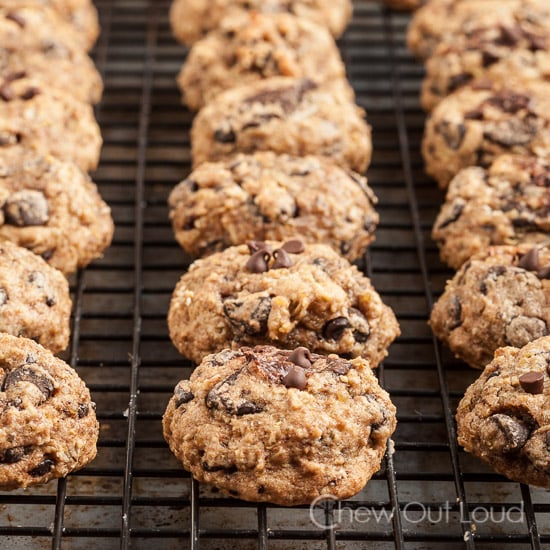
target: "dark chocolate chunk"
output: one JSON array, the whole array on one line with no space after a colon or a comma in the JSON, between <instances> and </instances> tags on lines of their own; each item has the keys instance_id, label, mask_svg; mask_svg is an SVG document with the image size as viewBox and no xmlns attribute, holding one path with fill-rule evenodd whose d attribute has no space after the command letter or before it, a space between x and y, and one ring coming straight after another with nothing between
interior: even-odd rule
<instances>
[{"instance_id":1,"label":"dark chocolate chunk","mask_svg":"<svg viewBox=\"0 0 550 550\"><path fill-rule=\"evenodd\" d=\"M326 323L323 329L323 337L328 340L337 340L341 339L343 335L345 330L350 327L350 321L345 317L338 317L331 320Z\"/></svg>"},{"instance_id":2,"label":"dark chocolate chunk","mask_svg":"<svg viewBox=\"0 0 550 550\"><path fill-rule=\"evenodd\" d=\"M45 300L46 305L49 307L53 307L57 302L55 298L50 296L47 296Z\"/></svg>"},{"instance_id":3,"label":"dark chocolate chunk","mask_svg":"<svg viewBox=\"0 0 550 550\"><path fill-rule=\"evenodd\" d=\"M5 76L5 81L8 82L12 82L26 77L28 75L27 74L25 70L21 70L19 71L15 71L10 73Z\"/></svg>"},{"instance_id":4,"label":"dark chocolate chunk","mask_svg":"<svg viewBox=\"0 0 550 550\"><path fill-rule=\"evenodd\" d=\"M439 224L438 229L441 229L446 227L458 220L462 213L465 205L464 202L457 202L455 201L452 206L451 211L449 217L444 220Z\"/></svg>"},{"instance_id":5,"label":"dark chocolate chunk","mask_svg":"<svg viewBox=\"0 0 550 550\"><path fill-rule=\"evenodd\" d=\"M256 335L265 333L267 329L267 323L271 309L271 297L263 295L250 296L244 299L227 299L224 303L223 310L228 319L238 334Z\"/></svg>"},{"instance_id":6,"label":"dark chocolate chunk","mask_svg":"<svg viewBox=\"0 0 550 550\"><path fill-rule=\"evenodd\" d=\"M26 21L24 17L19 14L14 12L9 12L11 13L6 14L5 18L14 22L22 28L25 28L26 24Z\"/></svg>"},{"instance_id":7,"label":"dark chocolate chunk","mask_svg":"<svg viewBox=\"0 0 550 550\"><path fill-rule=\"evenodd\" d=\"M292 362L296 365L303 368L311 368L312 362L312 357L311 353L309 349L305 347L298 347L289 355L288 360Z\"/></svg>"},{"instance_id":8,"label":"dark chocolate chunk","mask_svg":"<svg viewBox=\"0 0 550 550\"><path fill-rule=\"evenodd\" d=\"M293 265L291 258L285 250L281 248L274 251L273 256L275 260L272 266L273 269L288 268Z\"/></svg>"},{"instance_id":9,"label":"dark chocolate chunk","mask_svg":"<svg viewBox=\"0 0 550 550\"><path fill-rule=\"evenodd\" d=\"M52 258L53 255L55 251L55 249L48 249L41 253L41 257L46 261L47 261Z\"/></svg>"},{"instance_id":10,"label":"dark chocolate chunk","mask_svg":"<svg viewBox=\"0 0 550 550\"><path fill-rule=\"evenodd\" d=\"M175 406L178 408L182 405L187 403L194 399L194 394L190 391L178 384L175 389L174 394L176 398Z\"/></svg>"},{"instance_id":11,"label":"dark chocolate chunk","mask_svg":"<svg viewBox=\"0 0 550 550\"><path fill-rule=\"evenodd\" d=\"M0 87L0 98L4 101L10 101L14 99L15 95L15 94L12 87L11 86L8 82L4 82Z\"/></svg>"},{"instance_id":12,"label":"dark chocolate chunk","mask_svg":"<svg viewBox=\"0 0 550 550\"><path fill-rule=\"evenodd\" d=\"M41 91L38 87L32 86L28 88L19 96L24 100L29 100L33 98L41 93Z\"/></svg>"},{"instance_id":13,"label":"dark chocolate chunk","mask_svg":"<svg viewBox=\"0 0 550 550\"><path fill-rule=\"evenodd\" d=\"M43 476L51 471L55 464L54 460L49 459L45 459L36 466L36 467L29 471L29 474L34 477L39 477Z\"/></svg>"},{"instance_id":14,"label":"dark chocolate chunk","mask_svg":"<svg viewBox=\"0 0 550 550\"><path fill-rule=\"evenodd\" d=\"M45 225L49 219L49 212L48 203L43 193L31 190L22 190L14 193L8 197L3 207L6 223L12 225L19 227Z\"/></svg>"},{"instance_id":15,"label":"dark chocolate chunk","mask_svg":"<svg viewBox=\"0 0 550 550\"><path fill-rule=\"evenodd\" d=\"M211 409L224 409L230 414L239 416L260 413L263 409L263 405L254 403L241 394L239 390L234 387L242 371L238 371L233 374L224 380L218 383L208 392L205 402L207 407Z\"/></svg>"},{"instance_id":16,"label":"dark chocolate chunk","mask_svg":"<svg viewBox=\"0 0 550 550\"><path fill-rule=\"evenodd\" d=\"M514 46L523 39L523 33L522 29L518 26L511 27L501 26L500 33L500 37L497 43L507 46Z\"/></svg>"},{"instance_id":17,"label":"dark chocolate chunk","mask_svg":"<svg viewBox=\"0 0 550 550\"><path fill-rule=\"evenodd\" d=\"M454 91L470 82L472 78L472 75L467 73L461 73L454 75L449 79L448 90L450 92Z\"/></svg>"},{"instance_id":18,"label":"dark chocolate chunk","mask_svg":"<svg viewBox=\"0 0 550 550\"><path fill-rule=\"evenodd\" d=\"M231 128L227 130L221 129L217 129L214 133L214 137L215 141L222 143L236 143L236 135L233 129Z\"/></svg>"},{"instance_id":19,"label":"dark chocolate chunk","mask_svg":"<svg viewBox=\"0 0 550 550\"><path fill-rule=\"evenodd\" d=\"M89 415L89 408L88 404L84 403L80 403L78 407L78 418L83 418Z\"/></svg>"},{"instance_id":20,"label":"dark chocolate chunk","mask_svg":"<svg viewBox=\"0 0 550 550\"><path fill-rule=\"evenodd\" d=\"M449 323L448 327L450 331L454 330L462 325L462 306L460 300L455 294L450 301L448 307Z\"/></svg>"},{"instance_id":21,"label":"dark chocolate chunk","mask_svg":"<svg viewBox=\"0 0 550 550\"><path fill-rule=\"evenodd\" d=\"M265 105L274 103L280 105L284 112L288 113L294 110L301 101L305 93L318 87L316 83L309 79L305 78L299 81L296 85L272 89L264 90L245 99L244 104L260 103Z\"/></svg>"},{"instance_id":22,"label":"dark chocolate chunk","mask_svg":"<svg viewBox=\"0 0 550 550\"><path fill-rule=\"evenodd\" d=\"M287 374L283 377L282 382L287 388L295 388L300 390L304 390L307 385L307 378L304 369L299 366L291 366Z\"/></svg>"},{"instance_id":23,"label":"dark chocolate chunk","mask_svg":"<svg viewBox=\"0 0 550 550\"><path fill-rule=\"evenodd\" d=\"M371 334L367 333L357 330L353 330L353 336L356 342L361 343L366 343L368 339L370 335Z\"/></svg>"},{"instance_id":24,"label":"dark chocolate chunk","mask_svg":"<svg viewBox=\"0 0 550 550\"><path fill-rule=\"evenodd\" d=\"M482 64L485 68L490 66L497 62L502 58L498 55L486 50L485 50L483 51L482 52Z\"/></svg>"},{"instance_id":25,"label":"dark chocolate chunk","mask_svg":"<svg viewBox=\"0 0 550 550\"><path fill-rule=\"evenodd\" d=\"M492 267L488 268L485 275L485 279L481 282L480 287L480 292L485 295L487 294L487 281L496 281L496 279L504 274L507 270L506 266L497 265Z\"/></svg>"},{"instance_id":26,"label":"dark chocolate chunk","mask_svg":"<svg viewBox=\"0 0 550 550\"><path fill-rule=\"evenodd\" d=\"M302 241L297 239L293 239L285 242L282 246L282 250L292 254L300 254L305 251L305 247Z\"/></svg>"},{"instance_id":27,"label":"dark chocolate chunk","mask_svg":"<svg viewBox=\"0 0 550 550\"><path fill-rule=\"evenodd\" d=\"M530 433L530 429L523 421L518 418L503 414L494 414L491 418L497 428L501 437L493 443L499 447L502 452L515 452L522 448L528 440Z\"/></svg>"},{"instance_id":28,"label":"dark chocolate chunk","mask_svg":"<svg viewBox=\"0 0 550 550\"><path fill-rule=\"evenodd\" d=\"M523 109L527 109L531 101L529 96L508 91L504 91L488 99L487 102L492 105L496 106L505 112L514 114Z\"/></svg>"},{"instance_id":29,"label":"dark chocolate chunk","mask_svg":"<svg viewBox=\"0 0 550 550\"><path fill-rule=\"evenodd\" d=\"M536 371L532 371L527 373L526 373L519 377L519 382L524 391L531 394L539 394L543 393L544 387L544 373Z\"/></svg>"},{"instance_id":30,"label":"dark chocolate chunk","mask_svg":"<svg viewBox=\"0 0 550 550\"><path fill-rule=\"evenodd\" d=\"M484 132L484 137L490 141L508 147L516 145L526 145L537 135L540 126L535 117L529 116L523 119L516 117L501 121L488 123Z\"/></svg>"},{"instance_id":31,"label":"dark chocolate chunk","mask_svg":"<svg viewBox=\"0 0 550 550\"><path fill-rule=\"evenodd\" d=\"M6 304L8 300L8 297L7 292L4 287L0 287L0 306L2 306Z\"/></svg>"},{"instance_id":32,"label":"dark chocolate chunk","mask_svg":"<svg viewBox=\"0 0 550 550\"><path fill-rule=\"evenodd\" d=\"M7 464L13 464L19 462L28 452L29 448L21 446L19 447L7 448L3 455L4 456L0 456L0 463Z\"/></svg>"},{"instance_id":33,"label":"dark chocolate chunk","mask_svg":"<svg viewBox=\"0 0 550 550\"><path fill-rule=\"evenodd\" d=\"M521 257L517 265L520 267L529 271L537 271L540 269L539 258L539 251L537 247L534 247Z\"/></svg>"},{"instance_id":34,"label":"dark chocolate chunk","mask_svg":"<svg viewBox=\"0 0 550 550\"><path fill-rule=\"evenodd\" d=\"M14 386L23 381L32 383L40 390L46 401L54 393L54 387L52 381L45 376L39 373L32 367L23 366L10 371L6 376L2 385L2 390L7 391L10 387Z\"/></svg>"},{"instance_id":35,"label":"dark chocolate chunk","mask_svg":"<svg viewBox=\"0 0 550 550\"><path fill-rule=\"evenodd\" d=\"M246 264L247 269L253 273L261 273L269 271L269 262L271 255L265 249L261 249L251 255Z\"/></svg>"},{"instance_id":36,"label":"dark chocolate chunk","mask_svg":"<svg viewBox=\"0 0 550 550\"><path fill-rule=\"evenodd\" d=\"M477 108L466 112L464 115L464 119L467 120L483 120L484 116L484 114L482 108Z\"/></svg>"},{"instance_id":37,"label":"dark chocolate chunk","mask_svg":"<svg viewBox=\"0 0 550 550\"><path fill-rule=\"evenodd\" d=\"M464 124L458 123L458 124L447 121L444 121L439 124L437 129L441 134L448 147L454 150L459 149L464 139L466 132L466 128Z\"/></svg>"},{"instance_id":38,"label":"dark chocolate chunk","mask_svg":"<svg viewBox=\"0 0 550 550\"><path fill-rule=\"evenodd\" d=\"M543 267L537 271L537 277L542 280L543 279L549 279L550 277L550 265Z\"/></svg>"}]
</instances>

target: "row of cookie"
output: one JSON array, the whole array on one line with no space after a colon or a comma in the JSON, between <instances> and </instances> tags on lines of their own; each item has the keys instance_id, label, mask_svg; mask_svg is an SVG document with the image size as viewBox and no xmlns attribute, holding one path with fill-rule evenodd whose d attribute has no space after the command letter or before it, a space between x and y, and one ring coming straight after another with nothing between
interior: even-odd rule
<instances>
[{"instance_id":1,"label":"row of cookie","mask_svg":"<svg viewBox=\"0 0 550 550\"><path fill-rule=\"evenodd\" d=\"M38 0L0 0L0 347L2 355L0 374L0 489L7 490L42 483L81 468L95 457L99 428L89 391L73 369L52 354L64 350L69 342L71 303L67 275L98 257L111 241L114 229L110 211L85 171L97 167L102 139L90 105L99 100L102 92L101 79L86 51L93 45L99 31L96 10L90 1Z\"/></svg>"},{"instance_id":2,"label":"row of cookie","mask_svg":"<svg viewBox=\"0 0 550 550\"><path fill-rule=\"evenodd\" d=\"M178 241L192 257L199 257L179 281L171 300L168 322L172 340L182 354L200 364L189 379L179 383L164 415L164 433L172 451L195 477L242 499L290 505L308 503L324 493L343 499L358 492L379 467L388 439L395 428L395 409L370 370L380 362L400 330L392 310L384 305L367 278L346 260L358 258L372 239L378 216L373 208L376 200L363 177L349 169L364 171L370 158L370 134L355 104L336 45L325 29L293 15L250 13L230 16L192 47L179 79L188 105L202 108L192 126L193 171L170 195L171 216ZM232 89L240 81L249 83Z\"/></svg>"},{"instance_id":3,"label":"row of cookie","mask_svg":"<svg viewBox=\"0 0 550 550\"><path fill-rule=\"evenodd\" d=\"M501 2L463 0L452 4L444 0L432 0L414 16L407 35L410 48L420 57L428 57L422 104L428 109L438 102L427 122L423 145L426 169L448 192L431 234L440 247L442 259L458 270L431 311L430 326L458 357L474 367L486 370L467 391L457 410L458 440L462 446L511 479L550 488L550 448L547 435L550 430L548 369L550 362L550 222L550 121L547 108L550 88L548 67L550 18L549 5L535 0Z\"/></svg>"}]
</instances>

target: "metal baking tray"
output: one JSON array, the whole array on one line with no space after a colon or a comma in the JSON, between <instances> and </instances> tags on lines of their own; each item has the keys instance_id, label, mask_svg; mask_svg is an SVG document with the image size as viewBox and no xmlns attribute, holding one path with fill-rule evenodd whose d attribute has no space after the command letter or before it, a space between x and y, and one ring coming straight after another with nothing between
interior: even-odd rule
<instances>
[{"instance_id":1,"label":"metal baking tray","mask_svg":"<svg viewBox=\"0 0 550 550\"><path fill-rule=\"evenodd\" d=\"M89 384L102 426L97 460L79 472L45 486L0 494L0 549L226 549L470 549L540 549L550 547L550 492L510 482L462 451L456 444L454 418L456 404L477 373L455 359L435 341L427 324L430 309L451 273L440 262L429 231L444 196L423 172L419 148L425 118L417 100L423 69L405 49L405 31L410 15L394 13L375 2L356 0L354 19L339 42L358 101L367 110L374 137L374 159L366 175L379 200L380 223L375 240L360 265L398 317L403 331L377 375L398 407L398 427L383 467L360 494L346 502L328 502L290 509L229 499L193 481L171 454L162 437L161 418L175 383L190 374L192 365L179 356L169 339L165 319L172 290L189 262L173 238L166 205L167 194L190 170L189 129L193 116L182 107L174 78L187 52L172 39L168 21L169 0L97 0L103 30L93 56L105 80L105 96L97 111L105 142L100 167L93 177L113 210L116 226L115 241L103 258L72 278L73 334L70 350L63 356Z\"/></svg>"}]
</instances>

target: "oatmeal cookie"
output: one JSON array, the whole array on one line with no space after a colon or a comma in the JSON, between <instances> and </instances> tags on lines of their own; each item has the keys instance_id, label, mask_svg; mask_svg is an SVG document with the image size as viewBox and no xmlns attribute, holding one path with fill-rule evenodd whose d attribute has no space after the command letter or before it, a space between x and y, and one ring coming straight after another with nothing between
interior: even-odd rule
<instances>
[{"instance_id":1,"label":"oatmeal cookie","mask_svg":"<svg viewBox=\"0 0 550 550\"><path fill-rule=\"evenodd\" d=\"M517 482L550 488L550 337L546 336L528 344L521 348L505 347L497 350L493 359L480 376L468 389L457 409L458 442L468 452L473 454L488 464L496 471Z\"/></svg>"},{"instance_id":2,"label":"oatmeal cookie","mask_svg":"<svg viewBox=\"0 0 550 550\"><path fill-rule=\"evenodd\" d=\"M216 161L232 157L236 152L249 153L264 150L301 156L312 154L328 157L341 166L361 173L366 169L370 160L372 149L370 130L363 117L365 113L350 100L350 86L339 83L320 87L313 80L287 77L273 77L255 83L226 91L220 94L200 111L194 121L191 132L193 161L195 166L204 161Z\"/></svg>"},{"instance_id":3,"label":"oatmeal cookie","mask_svg":"<svg viewBox=\"0 0 550 550\"><path fill-rule=\"evenodd\" d=\"M177 240L191 257L201 257L233 245L244 244L250 240L284 240L299 235L305 242L329 244L351 261L360 257L366 247L374 238L374 233L379 217L374 207L377 201L365 178L355 173L343 170L327 159L313 156L295 157L267 152L258 152L252 155L238 155L226 161L202 164L174 189L169 197L170 215Z\"/></svg>"},{"instance_id":4,"label":"oatmeal cookie","mask_svg":"<svg viewBox=\"0 0 550 550\"><path fill-rule=\"evenodd\" d=\"M248 84L273 76L307 77L320 84L345 78L345 67L333 38L325 28L313 22L285 13L268 15L254 12L249 12L224 19L219 29L214 30L193 45L178 77L178 83L183 95L183 101L192 110L198 110L222 91L238 86Z\"/></svg>"},{"instance_id":5,"label":"oatmeal cookie","mask_svg":"<svg viewBox=\"0 0 550 550\"><path fill-rule=\"evenodd\" d=\"M95 119L91 105L77 100L66 93L44 85L26 74L20 78L4 80L0 87L0 147L18 144L29 149L34 149L44 154L50 154L62 160L72 161L85 171L95 169L98 163L102 144L102 140L99 127Z\"/></svg>"},{"instance_id":6,"label":"oatmeal cookie","mask_svg":"<svg viewBox=\"0 0 550 550\"><path fill-rule=\"evenodd\" d=\"M442 260L457 270L469 257L491 245L550 242L550 158L525 157L510 155L503 155L496 158L489 168L471 167L463 169L451 182L447 191L446 199L434 223L432 237L439 246Z\"/></svg>"},{"instance_id":7,"label":"oatmeal cookie","mask_svg":"<svg viewBox=\"0 0 550 550\"><path fill-rule=\"evenodd\" d=\"M28 339L0 333L0 490L9 490L44 483L55 478L63 477L89 463L95 457L99 428L95 413L95 404L91 401L89 391L75 371L40 345Z\"/></svg>"},{"instance_id":8,"label":"oatmeal cookie","mask_svg":"<svg viewBox=\"0 0 550 550\"><path fill-rule=\"evenodd\" d=\"M65 349L69 343L71 304L68 283L62 273L48 265L44 260L31 252L12 243L4 241L0 243L0 332L29 338L56 353Z\"/></svg>"},{"instance_id":9,"label":"oatmeal cookie","mask_svg":"<svg viewBox=\"0 0 550 550\"><path fill-rule=\"evenodd\" d=\"M422 148L426 172L437 180L441 188L447 187L451 179L462 169L469 166L487 167L499 155L508 153L549 158L550 154L550 82L527 81L512 87L493 84L491 88L466 86L447 97L433 110L426 124Z\"/></svg>"},{"instance_id":10,"label":"oatmeal cookie","mask_svg":"<svg viewBox=\"0 0 550 550\"><path fill-rule=\"evenodd\" d=\"M174 0L171 6L170 15L170 21L175 38L185 44L191 44L199 39L209 31L219 27L222 20L229 15L252 11L264 13L289 13L299 17L313 21L327 28L333 36L338 37L343 33L352 15L352 0Z\"/></svg>"},{"instance_id":11,"label":"oatmeal cookie","mask_svg":"<svg viewBox=\"0 0 550 550\"><path fill-rule=\"evenodd\" d=\"M367 362L360 358L348 360L332 355L326 357L310 353L305 347L286 352L266 345L234 351L226 350L207 357L191 376L177 385L163 418L164 436L173 452L195 479L212 484L228 494L245 500L269 502L287 506L310 503L322 495L346 498L358 493L380 467L387 443L396 426L395 409L386 392L380 388Z\"/></svg>"},{"instance_id":12,"label":"oatmeal cookie","mask_svg":"<svg viewBox=\"0 0 550 550\"><path fill-rule=\"evenodd\" d=\"M180 280L172 296L168 317L171 340L182 354L198 363L207 355L225 348L237 348L244 345L268 344L287 349L304 346L316 353L366 357L374 369L387 354L387 348L399 334L399 326L391 309L384 304L368 279L339 254L326 245L317 244L305 245L300 240L291 240L284 243L271 241L231 247L200 260L195 261Z\"/></svg>"},{"instance_id":13,"label":"oatmeal cookie","mask_svg":"<svg viewBox=\"0 0 550 550\"><path fill-rule=\"evenodd\" d=\"M516 48L529 49L540 39L548 36L550 32L550 4L545 0L432 0L416 11L408 28L407 45L418 58L426 59L432 55L436 47L442 42L460 44L472 39L490 39L495 36L499 36L504 45L508 44Z\"/></svg>"},{"instance_id":14,"label":"oatmeal cookie","mask_svg":"<svg viewBox=\"0 0 550 550\"><path fill-rule=\"evenodd\" d=\"M110 243L113 235L114 227L109 208L101 198L95 185L88 176L71 163L60 161L50 156L44 156L31 150L16 147L0 147L0 241L9 240L40 255L53 266L68 274L98 258Z\"/></svg>"},{"instance_id":15,"label":"oatmeal cookie","mask_svg":"<svg viewBox=\"0 0 550 550\"><path fill-rule=\"evenodd\" d=\"M433 307L430 319L430 325L437 337L447 344L453 353L474 368L484 368L491 360L496 349L508 345L520 347L540 337L548 335L550 331L550 244L534 246L528 245L490 247L467 261L447 284L444 292Z\"/></svg>"}]
</instances>

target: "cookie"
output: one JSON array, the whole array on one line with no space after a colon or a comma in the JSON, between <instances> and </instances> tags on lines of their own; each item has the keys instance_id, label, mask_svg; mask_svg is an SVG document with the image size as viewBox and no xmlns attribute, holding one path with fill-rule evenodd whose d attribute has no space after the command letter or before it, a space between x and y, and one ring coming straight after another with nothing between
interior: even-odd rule
<instances>
[{"instance_id":1,"label":"cookie","mask_svg":"<svg viewBox=\"0 0 550 550\"><path fill-rule=\"evenodd\" d=\"M234 245L243 244L251 240L286 240L298 235L306 242L328 244L339 251L351 261L361 256L368 244L374 240L374 232L380 218L374 208L377 201L365 178L355 173L343 170L330 161L321 157L295 157L267 152L258 152L252 155L238 155L227 161L202 164L174 189L169 198L170 216L177 240L191 257L201 257Z\"/></svg>"},{"instance_id":2,"label":"cookie","mask_svg":"<svg viewBox=\"0 0 550 550\"><path fill-rule=\"evenodd\" d=\"M443 42L459 44L472 39L486 39L490 41L492 37L499 36L504 45L509 45L519 49L531 49L540 39L550 34L550 4L545 0L432 0L416 11L408 28L407 37L407 46L419 59L426 59L431 56L438 45Z\"/></svg>"},{"instance_id":3,"label":"cookie","mask_svg":"<svg viewBox=\"0 0 550 550\"><path fill-rule=\"evenodd\" d=\"M457 410L458 443L465 449L491 466L495 471L517 482L550 488L550 337L546 336L530 343L523 348L505 347L496 351L494 358L481 375L468 389Z\"/></svg>"},{"instance_id":4,"label":"cookie","mask_svg":"<svg viewBox=\"0 0 550 550\"><path fill-rule=\"evenodd\" d=\"M91 105L79 101L62 91L44 85L29 75L20 78L4 80L0 87L0 147L18 144L29 149L34 149L44 154L50 154L62 160L72 161L85 171L96 169L98 163L102 144L102 140L99 127L95 119Z\"/></svg>"},{"instance_id":5,"label":"cookie","mask_svg":"<svg viewBox=\"0 0 550 550\"><path fill-rule=\"evenodd\" d=\"M89 391L76 372L60 359L56 358L47 350L31 340L0 333L0 490L9 490L44 483L55 478L63 477L89 463L95 457L99 428L95 413L95 404L90 399Z\"/></svg>"},{"instance_id":6,"label":"cookie","mask_svg":"<svg viewBox=\"0 0 550 550\"><path fill-rule=\"evenodd\" d=\"M313 154L330 158L338 165L361 173L366 169L370 161L372 149L370 130L364 119L364 111L351 101L349 85L341 83L320 87L313 80L287 77L273 77L252 84L234 88L218 95L198 113L194 120L191 133L193 162L195 166L205 161L215 161L231 158L236 152L249 153L265 150L299 156Z\"/></svg>"},{"instance_id":7,"label":"cookie","mask_svg":"<svg viewBox=\"0 0 550 550\"><path fill-rule=\"evenodd\" d=\"M327 28L333 36L338 37L343 33L352 15L352 0L173 0L170 11L170 22L175 38L185 44L193 44L208 32L220 26L222 19L229 15L254 11L264 13L289 13L299 17L313 21Z\"/></svg>"},{"instance_id":8,"label":"cookie","mask_svg":"<svg viewBox=\"0 0 550 550\"><path fill-rule=\"evenodd\" d=\"M48 45L64 44L73 48L83 48L83 40L81 34L55 10L43 4L42 0L26 0L22 2L18 0L0 0L0 43L2 48L11 49L47 49Z\"/></svg>"},{"instance_id":9,"label":"cookie","mask_svg":"<svg viewBox=\"0 0 550 550\"><path fill-rule=\"evenodd\" d=\"M429 323L436 336L446 344L456 356L475 368L484 368L491 360L496 349L507 345L520 347L540 337L548 335L550 331L550 244L542 245L495 246L489 248L473 257L461 267L452 279L447 282L444 292L433 307Z\"/></svg>"},{"instance_id":10,"label":"cookie","mask_svg":"<svg viewBox=\"0 0 550 550\"><path fill-rule=\"evenodd\" d=\"M13 147L0 147L0 240L12 241L40 255L52 265L67 274L101 256L103 251L111 243L114 227L109 208L101 198L94 183L72 163L64 162L17 146Z\"/></svg>"},{"instance_id":11,"label":"cookie","mask_svg":"<svg viewBox=\"0 0 550 550\"><path fill-rule=\"evenodd\" d=\"M469 166L488 167L497 156L506 153L543 157L550 157L550 82L527 81L511 87L494 84L491 88L466 86L447 97L434 109L427 121L422 146L426 172L437 180L441 188L445 188L453 177L462 169Z\"/></svg>"},{"instance_id":12,"label":"cookie","mask_svg":"<svg viewBox=\"0 0 550 550\"><path fill-rule=\"evenodd\" d=\"M219 28L212 31L193 45L178 77L178 83L183 95L183 101L192 110L198 110L222 91L270 77L279 76L306 77L320 84L345 78L345 68L334 40L326 28L315 23L286 13L268 15L255 12L249 12L224 19Z\"/></svg>"},{"instance_id":13,"label":"cookie","mask_svg":"<svg viewBox=\"0 0 550 550\"><path fill-rule=\"evenodd\" d=\"M103 88L102 79L91 58L80 49L61 42L50 41L41 47L24 49L20 48L14 49L0 47L0 80L6 85L20 77L30 75L45 88L53 88L64 91L78 100L95 104L101 99Z\"/></svg>"},{"instance_id":14,"label":"cookie","mask_svg":"<svg viewBox=\"0 0 550 550\"><path fill-rule=\"evenodd\" d=\"M391 309L384 304L369 280L339 254L326 245L316 244L305 245L296 239L284 242L271 241L231 247L195 262L181 278L173 294L168 315L168 324L172 341L183 355L198 363L207 355L228 348L266 344L288 349L304 346L316 353L328 354L335 353L352 357L361 356L367 359L374 369L387 354L387 348L399 334L399 326Z\"/></svg>"},{"instance_id":15,"label":"cookie","mask_svg":"<svg viewBox=\"0 0 550 550\"><path fill-rule=\"evenodd\" d=\"M12 243L4 241L0 243L0 332L29 338L56 353L65 349L69 343L71 304L68 283L62 273L48 265L44 260L31 252Z\"/></svg>"},{"instance_id":16,"label":"cookie","mask_svg":"<svg viewBox=\"0 0 550 550\"><path fill-rule=\"evenodd\" d=\"M311 503L323 494L337 499L350 497L359 492L380 467L387 443L396 426L395 409L386 392L380 387L367 362L359 357L350 361L334 355L326 357L310 353L305 347L286 352L266 345L234 351L228 350L207 357L192 374L190 380L183 380L176 387L163 418L164 436L173 452L195 479L211 484L232 496L251 501L269 502L287 506Z\"/></svg>"},{"instance_id":17,"label":"cookie","mask_svg":"<svg viewBox=\"0 0 550 550\"><path fill-rule=\"evenodd\" d=\"M520 83L531 80L550 82L550 35L545 39L547 51L543 50L530 51L521 49L517 50L498 43L491 43L483 46L474 41L466 47L457 47L455 43L451 44L443 44L437 47L431 58L426 61L426 76L422 84L421 101L423 107L426 111L430 111L445 97L465 85L474 83L474 87L491 86L491 81L510 87L511 81Z\"/></svg>"},{"instance_id":18,"label":"cookie","mask_svg":"<svg viewBox=\"0 0 550 550\"><path fill-rule=\"evenodd\" d=\"M550 159L509 155L503 155L496 158L489 168L474 167L464 168L450 183L445 200L435 221L432 236L439 247L442 260L456 269L470 257L491 245L530 243L550 241L550 204L549 199L550 177Z\"/></svg>"}]
</instances>

